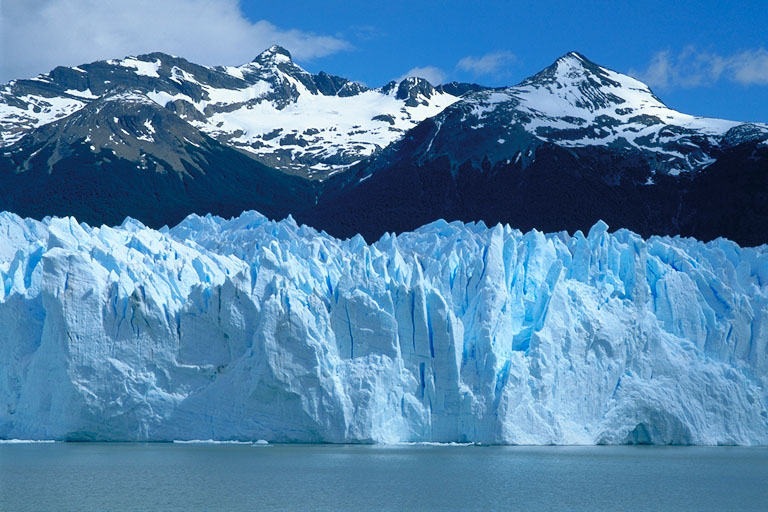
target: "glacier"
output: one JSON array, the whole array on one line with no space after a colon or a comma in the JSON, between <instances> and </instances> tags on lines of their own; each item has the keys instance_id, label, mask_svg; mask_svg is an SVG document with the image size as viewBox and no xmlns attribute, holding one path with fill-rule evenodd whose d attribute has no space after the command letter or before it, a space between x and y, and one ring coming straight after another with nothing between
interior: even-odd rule
<instances>
[{"instance_id":1,"label":"glacier","mask_svg":"<svg viewBox=\"0 0 768 512\"><path fill-rule=\"evenodd\" d=\"M744 248L722 238L708 243L677 237L643 238L627 230L610 231L601 221L585 234L521 232L508 226L438 221L410 233L386 235L370 246L359 236L343 241L286 219L276 222L252 211L232 219L192 215L176 227L152 230L129 218L119 227L91 227L72 218L23 219L8 212L0 217L0 439L111 440L266 440L270 442L442 442L520 444L768 444L768 246Z\"/></svg>"}]
</instances>

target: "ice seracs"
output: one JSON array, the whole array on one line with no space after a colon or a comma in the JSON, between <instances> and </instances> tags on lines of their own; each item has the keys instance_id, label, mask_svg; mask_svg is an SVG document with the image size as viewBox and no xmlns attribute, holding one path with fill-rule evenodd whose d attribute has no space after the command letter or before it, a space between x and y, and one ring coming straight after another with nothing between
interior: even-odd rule
<instances>
[{"instance_id":1,"label":"ice seracs","mask_svg":"<svg viewBox=\"0 0 768 512\"><path fill-rule=\"evenodd\" d=\"M252 211L232 219L191 216L174 228L155 231L129 219L118 227L93 228L69 218L48 218L43 223L0 213L0 323L4 328L0 352L0 439L194 440L384 442L765 444L768 440L768 247L742 248L724 239L705 244L691 239L643 238L625 230L612 233L600 222L587 234L520 232L505 226L436 222L413 232L367 244L359 237L341 241L288 220L273 222Z\"/></svg>"}]
</instances>

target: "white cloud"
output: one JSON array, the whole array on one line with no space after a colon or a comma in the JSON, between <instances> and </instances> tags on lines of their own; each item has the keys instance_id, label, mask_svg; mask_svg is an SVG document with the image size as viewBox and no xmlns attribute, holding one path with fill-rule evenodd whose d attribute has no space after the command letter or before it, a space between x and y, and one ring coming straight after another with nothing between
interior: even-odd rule
<instances>
[{"instance_id":1,"label":"white cloud","mask_svg":"<svg viewBox=\"0 0 768 512\"><path fill-rule=\"evenodd\" d=\"M445 82L447 75L444 71L437 67L433 66L426 66L422 67L415 67L397 79L398 82L408 77L420 77L425 79L433 85L438 85Z\"/></svg>"},{"instance_id":2,"label":"white cloud","mask_svg":"<svg viewBox=\"0 0 768 512\"><path fill-rule=\"evenodd\" d=\"M761 48L756 50L749 50L733 56L729 59L729 68L732 74L730 78L735 81L745 85L768 85L768 50Z\"/></svg>"},{"instance_id":3,"label":"white cloud","mask_svg":"<svg viewBox=\"0 0 768 512\"><path fill-rule=\"evenodd\" d=\"M159 51L181 56L198 63L235 65L250 61L259 53L273 44L283 45L299 60L320 57L349 48L349 44L341 38L276 27L267 21L252 22L243 16L237 0L0 0L0 81L31 76L48 71L58 65L75 65L96 60Z\"/></svg>"},{"instance_id":4,"label":"white cloud","mask_svg":"<svg viewBox=\"0 0 768 512\"><path fill-rule=\"evenodd\" d=\"M456 67L461 70L469 72L476 75L488 75L497 74L503 70L503 68L516 61L517 57L513 53L505 51L499 51L486 54L480 57L467 56L459 60Z\"/></svg>"},{"instance_id":5,"label":"white cloud","mask_svg":"<svg viewBox=\"0 0 768 512\"><path fill-rule=\"evenodd\" d=\"M689 88L713 85L722 79L746 85L768 85L768 51L764 48L743 51L729 56L720 55L712 52L700 51L692 47L687 47L677 54L666 51L656 53L645 70L632 70L628 72L653 87L663 88Z\"/></svg>"}]
</instances>

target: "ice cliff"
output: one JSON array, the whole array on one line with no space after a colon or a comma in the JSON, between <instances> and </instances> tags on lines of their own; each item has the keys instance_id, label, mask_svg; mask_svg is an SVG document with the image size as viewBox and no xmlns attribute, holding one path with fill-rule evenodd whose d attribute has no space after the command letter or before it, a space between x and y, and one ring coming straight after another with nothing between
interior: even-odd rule
<instances>
[{"instance_id":1,"label":"ice cliff","mask_svg":"<svg viewBox=\"0 0 768 512\"><path fill-rule=\"evenodd\" d=\"M192 215L175 228L155 231L129 219L120 227L91 228L66 217L36 222L3 212L0 222L0 438L142 440L193 439L350 442L467 441L487 443L564 444L621 443L768 444L768 246L745 249L723 239L705 244L687 238L642 238L624 229L611 234L601 222L586 235L523 233L505 226L436 222L411 233L386 237L369 246L360 237L342 241L286 220L275 223L252 211L232 220Z\"/></svg>"}]
</instances>

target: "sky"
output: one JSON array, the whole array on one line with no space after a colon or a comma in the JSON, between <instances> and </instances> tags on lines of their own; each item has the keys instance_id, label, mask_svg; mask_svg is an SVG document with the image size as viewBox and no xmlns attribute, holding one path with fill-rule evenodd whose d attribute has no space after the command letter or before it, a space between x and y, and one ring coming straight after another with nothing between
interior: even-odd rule
<instances>
[{"instance_id":1,"label":"sky","mask_svg":"<svg viewBox=\"0 0 768 512\"><path fill-rule=\"evenodd\" d=\"M321 70L375 86L407 75L420 75L434 82L467 81L495 86L515 84L552 63L558 57L573 50L606 67L641 78L668 106L687 113L745 121L768 122L768 6L764 0L716 1L538 1L377 1L139 0L0 0L0 81L33 76L59 65L70 65L161 50L205 65L243 64L274 43L290 49L296 62L313 73Z\"/></svg>"}]
</instances>

